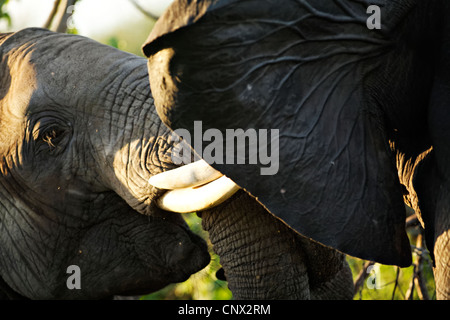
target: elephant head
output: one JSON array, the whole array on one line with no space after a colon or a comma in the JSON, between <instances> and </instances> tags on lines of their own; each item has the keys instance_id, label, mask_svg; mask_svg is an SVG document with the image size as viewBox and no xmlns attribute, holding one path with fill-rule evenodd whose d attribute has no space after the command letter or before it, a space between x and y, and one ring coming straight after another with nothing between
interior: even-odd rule
<instances>
[{"instance_id":1,"label":"elephant head","mask_svg":"<svg viewBox=\"0 0 450 320\"><path fill-rule=\"evenodd\" d=\"M238 153L232 149L219 161L208 161L212 166L231 179L292 230L325 245L354 256L387 264L407 266L411 263L410 245L405 230L405 199L421 217L430 251L434 249L438 297L449 298L449 225L449 183L450 135L448 130L450 33L450 5L445 1L387 0L367 1L345 0L326 1L288 0L282 2L274 0L178 0L173 3L159 20L143 48L148 60L150 83L157 111L164 123L174 130L185 130L194 136L197 122L201 121L202 128L217 134L199 138L211 142L211 136L223 137L224 151L228 129L242 129L241 136L250 130L261 132L277 129L276 140L267 141L266 149L277 142L279 152L277 168L273 174L263 175L261 170L266 164L252 161L248 152L240 163ZM369 8L375 10L377 16L371 17ZM207 150L199 143L198 153ZM372 26L371 19L379 19Z\"/></svg>"},{"instance_id":2,"label":"elephant head","mask_svg":"<svg viewBox=\"0 0 450 320\"><path fill-rule=\"evenodd\" d=\"M60 34L41 29L27 29L14 33L0 35L0 265L0 296L41 299L68 298L103 298L118 294L133 294L150 292L168 284L185 280L188 276L204 267L209 261L209 255L204 241L192 233L179 215L165 213L153 204L158 191L148 184L149 177L170 168L175 168L170 155L174 144L169 130L160 120L155 111L149 88L146 60L79 36ZM73 264L79 268L81 289L68 288L67 283Z\"/></svg>"}]
</instances>

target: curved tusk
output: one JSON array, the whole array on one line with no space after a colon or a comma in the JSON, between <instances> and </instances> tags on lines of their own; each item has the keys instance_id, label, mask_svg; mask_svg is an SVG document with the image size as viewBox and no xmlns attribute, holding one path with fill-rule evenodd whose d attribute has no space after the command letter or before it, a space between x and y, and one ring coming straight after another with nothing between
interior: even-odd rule
<instances>
[{"instance_id":1,"label":"curved tusk","mask_svg":"<svg viewBox=\"0 0 450 320\"><path fill-rule=\"evenodd\" d=\"M199 186L220 178L223 174L213 168L204 160L200 160L169 171L164 172L151 177L148 182L155 187L162 189L176 189Z\"/></svg>"},{"instance_id":2,"label":"curved tusk","mask_svg":"<svg viewBox=\"0 0 450 320\"><path fill-rule=\"evenodd\" d=\"M241 188L232 181L232 180L225 176L222 177L201 187L193 188L188 188L178 189L166 192L164 195L157 199L157 206L164 210L181 213L189 213L208 209L218 205L229 198Z\"/></svg>"}]
</instances>

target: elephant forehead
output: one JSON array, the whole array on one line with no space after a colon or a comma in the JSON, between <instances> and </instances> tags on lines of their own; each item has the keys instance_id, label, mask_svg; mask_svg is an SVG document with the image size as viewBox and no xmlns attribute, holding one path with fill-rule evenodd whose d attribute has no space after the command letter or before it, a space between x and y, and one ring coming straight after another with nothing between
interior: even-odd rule
<instances>
[{"instance_id":1,"label":"elephant forehead","mask_svg":"<svg viewBox=\"0 0 450 320\"><path fill-rule=\"evenodd\" d=\"M141 72L143 77L147 77L146 59L118 50L81 36L53 33L47 30L39 29L25 29L11 35L0 45L3 61L8 61L0 70L2 74L1 82L7 84L0 87L0 99L9 91L14 94L14 101L20 99L28 103L28 114L43 111L59 106L64 106L66 111L74 110L73 106L92 105L98 101L101 92L105 92L119 83L118 78L123 79L133 72L136 79ZM17 106L23 111L27 104ZM25 115L22 111L20 118ZM142 70L140 73L134 70Z\"/></svg>"},{"instance_id":2,"label":"elephant forehead","mask_svg":"<svg viewBox=\"0 0 450 320\"><path fill-rule=\"evenodd\" d=\"M103 55L101 48L90 46L86 43L78 43L80 39L74 41L73 43L67 43L68 46L62 48L58 51L52 51L50 56L46 53L50 50L45 43L38 43L36 50L33 54L33 62L37 71L37 81L40 88L48 95L59 102L63 102L66 98L70 98L79 95L89 95L100 84L104 83L108 77L109 71L109 66L100 59L99 55ZM84 47L85 52L80 51L81 47ZM66 41L70 39L61 38ZM87 46L91 49L86 50Z\"/></svg>"},{"instance_id":3,"label":"elephant forehead","mask_svg":"<svg viewBox=\"0 0 450 320\"><path fill-rule=\"evenodd\" d=\"M128 83L139 77L147 77L146 59L127 53L80 36L50 34L48 41L40 41L36 45L36 50L33 54L32 61L36 66L39 90L37 100L48 99L56 100L58 104L71 106L88 105L97 102L101 94L113 88L117 90L122 81Z\"/></svg>"}]
</instances>

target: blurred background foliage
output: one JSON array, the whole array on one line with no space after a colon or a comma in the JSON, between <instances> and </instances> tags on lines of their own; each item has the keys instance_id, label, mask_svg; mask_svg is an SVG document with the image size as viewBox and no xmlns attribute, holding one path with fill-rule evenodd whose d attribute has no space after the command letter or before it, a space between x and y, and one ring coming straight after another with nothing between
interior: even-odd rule
<instances>
[{"instance_id":1,"label":"blurred background foliage","mask_svg":"<svg viewBox=\"0 0 450 320\"><path fill-rule=\"evenodd\" d=\"M71 2L62 0L0 0L0 32L16 31L26 27L42 27L48 21L50 13L59 4L67 14L70 22L65 32L83 35L119 49L142 56L141 47L153 27L157 17L172 0L76 0ZM352 271L356 286L354 299L373 300L435 299L435 288L432 270L432 264L429 252L417 245L421 236L421 227L417 224L408 229L415 264L407 268L400 268L395 266L381 265L348 256L347 260ZM214 252L207 233L201 229L201 221L194 213L184 216L191 229L207 241L211 257L211 262L207 267L192 276L185 282L170 285L159 291L140 297L144 300L223 300L232 299L232 295L227 286L227 282L217 279L216 274L220 267L220 259ZM63 7L64 3L76 5L73 7Z\"/></svg>"},{"instance_id":2,"label":"blurred background foliage","mask_svg":"<svg viewBox=\"0 0 450 320\"><path fill-rule=\"evenodd\" d=\"M7 26L11 27L12 25L12 23L10 15L6 12L4 11L4 7L8 2L10 0L0 0L0 20L2 20L6 21L7 25Z\"/></svg>"}]
</instances>

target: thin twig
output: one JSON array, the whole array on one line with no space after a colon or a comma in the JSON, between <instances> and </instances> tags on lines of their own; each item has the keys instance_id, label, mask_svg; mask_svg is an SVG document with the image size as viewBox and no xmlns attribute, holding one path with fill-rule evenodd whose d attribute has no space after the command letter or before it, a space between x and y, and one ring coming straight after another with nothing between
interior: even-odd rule
<instances>
[{"instance_id":1,"label":"thin twig","mask_svg":"<svg viewBox=\"0 0 450 320\"><path fill-rule=\"evenodd\" d=\"M67 31L67 26L68 20L73 13L73 10L68 9L76 4L77 0L55 0L53 7L43 27L56 32L62 32L62 33Z\"/></svg>"},{"instance_id":2,"label":"thin twig","mask_svg":"<svg viewBox=\"0 0 450 320\"><path fill-rule=\"evenodd\" d=\"M130 0L130 1L136 8L137 9L143 14L149 18L153 19L154 20L158 20L158 17L154 15L146 10L138 3L134 0Z\"/></svg>"},{"instance_id":3,"label":"thin twig","mask_svg":"<svg viewBox=\"0 0 450 320\"><path fill-rule=\"evenodd\" d=\"M398 286L398 282L400 273L400 268L398 267L396 267L397 271L396 272L396 277L394 287L392 294L392 296L391 300L394 300L396 290Z\"/></svg>"},{"instance_id":4,"label":"thin twig","mask_svg":"<svg viewBox=\"0 0 450 320\"><path fill-rule=\"evenodd\" d=\"M57 32L66 32L67 30L67 23L69 18L73 13L73 11L68 12L70 11L68 9L72 6L74 6L77 0L63 0L58 11L58 19L54 29Z\"/></svg>"},{"instance_id":5,"label":"thin twig","mask_svg":"<svg viewBox=\"0 0 450 320\"><path fill-rule=\"evenodd\" d=\"M50 27L55 16L58 10L58 7L61 1L62 0L55 0L51 11L46 21L43 26L43 28L48 29L50 29Z\"/></svg>"},{"instance_id":6,"label":"thin twig","mask_svg":"<svg viewBox=\"0 0 450 320\"><path fill-rule=\"evenodd\" d=\"M414 266L413 272L413 276L410 282L409 288L408 289L406 293L405 300L413 300L414 290L415 286L415 282L414 279L416 278L417 274L417 267L414 263L413 268Z\"/></svg>"},{"instance_id":7,"label":"thin twig","mask_svg":"<svg viewBox=\"0 0 450 320\"><path fill-rule=\"evenodd\" d=\"M425 253L423 241L423 234L422 236L423 229L418 236L416 242L417 248L421 250L419 252L416 251L417 260L416 258L416 266L417 266L414 279L417 290L418 295L421 300L430 300L430 296L429 296L424 277L423 268L425 259L424 258Z\"/></svg>"},{"instance_id":8,"label":"thin twig","mask_svg":"<svg viewBox=\"0 0 450 320\"><path fill-rule=\"evenodd\" d=\"M418 226L420 223L416 214L415 214L408 216L406 219L405 227L408 229L408 228Z\"/></svg>"},{"instance_id":9,"label":"thin twig","mask_svg":"<svg viewBox=\"0 0 450 320\"><path fill-rule=\"evenodd\" d=\"M358 275L354 283L354 295L356 295L361 289L362 291L364 281L366 278L368 274L367 271L370 266L374 265L374 262L372 261L366 261L364 265L363 264L363 268L361 271Z\"/></svg>"}]
</instances>

